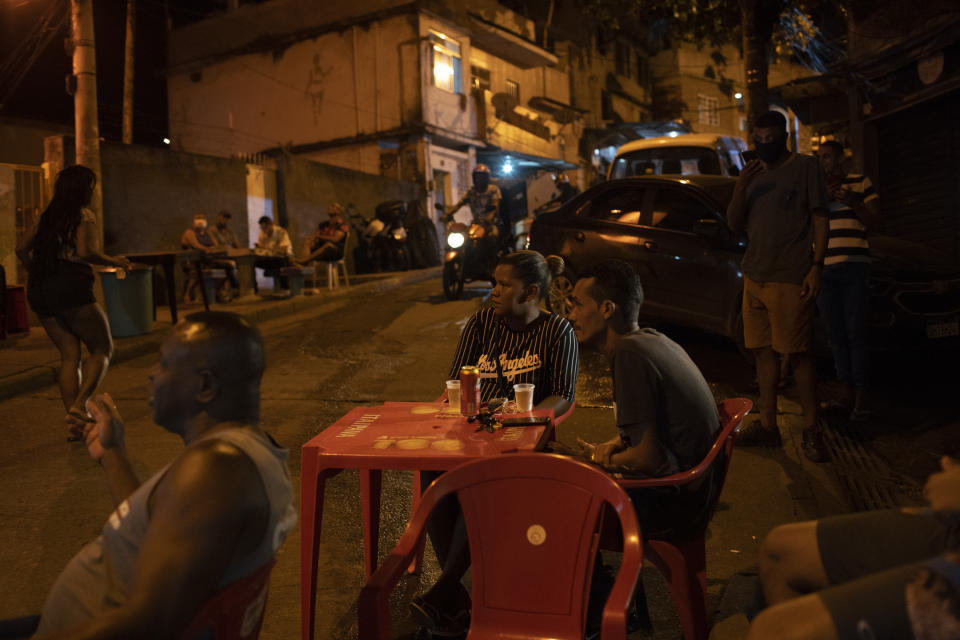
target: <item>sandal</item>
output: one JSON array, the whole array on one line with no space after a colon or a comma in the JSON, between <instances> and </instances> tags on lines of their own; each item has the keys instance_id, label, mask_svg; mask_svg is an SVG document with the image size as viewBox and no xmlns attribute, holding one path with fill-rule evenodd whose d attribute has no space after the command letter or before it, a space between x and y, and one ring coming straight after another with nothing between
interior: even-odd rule
<instances>
[{"instance_id":1,"label":"sandal","mask_svg":"<svg viewBox=\"0 0 960 640\"><path fill-rule=\"evenodd\" d=\"M64 420L71 434L67 438L67 442L78 442L83 441L83 429L82 424L95 422L95 420L86 413L76 409L68 410Z\"/></svg>"}]
</instances>

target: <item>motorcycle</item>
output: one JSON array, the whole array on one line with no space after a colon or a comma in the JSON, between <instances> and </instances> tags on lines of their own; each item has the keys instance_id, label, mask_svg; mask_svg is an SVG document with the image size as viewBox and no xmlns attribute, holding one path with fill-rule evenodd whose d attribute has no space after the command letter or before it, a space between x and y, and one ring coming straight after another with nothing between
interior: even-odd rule
<instances>
[{"instance_id":1,"label":"motorcycle","mask_svg":"<svg viewBox=\"0 0 960 640\"><path fill-rule=\"evenodd\" d=\"M446 244L442 280L444 293L447 299L454 300L460 298L465 282L479 280L492 280L492 272L502 253L495 243L490 242L488 236L489 230L483 225L473 221L470 225L454 221L446 225ZM436 203L435 208L442 212L446 211L442 204Z\"/></svg>"},{"instance_id":2,"label":"motorcycle","mask_svg":"<svg viewBox=\"0 0 960 640\"><path fill-rule=\"evenodd\" d=\"M520 250L529 249L529 231L534 220L541 214L557 210L562 204L558 201L554 200L543 204L538 207L528 216L513 223L514 244L513 245L514 250Z\"/></svg>"}]
</instances>

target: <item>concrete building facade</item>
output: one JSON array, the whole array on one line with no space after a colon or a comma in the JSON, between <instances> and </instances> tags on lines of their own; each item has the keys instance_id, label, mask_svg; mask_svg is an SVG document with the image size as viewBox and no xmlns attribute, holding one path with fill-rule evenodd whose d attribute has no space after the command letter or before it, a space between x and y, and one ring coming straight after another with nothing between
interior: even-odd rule
<instances>
[{"instance_id":1,"label":"concrete building facade","mask_svg":"<svg viewBox=\"0 0 960 640\"><path fill-rule=\"evenodd\" d=\"M312 2L305 0L276 0L255 5L246 5L171 31L168 87L171 136L175 149L225 157L284 152L306 159L420 185L429 212L434 201L450 204L469 188L469 174L480 150L496 176L509 179L514 170L542 165L572 166L577 157L578 132L569 111L570 85L555 56L534 43L533 23L491 0L463 5L438 1L410 2L383 0Z\"/></svg>"}]
</instances>

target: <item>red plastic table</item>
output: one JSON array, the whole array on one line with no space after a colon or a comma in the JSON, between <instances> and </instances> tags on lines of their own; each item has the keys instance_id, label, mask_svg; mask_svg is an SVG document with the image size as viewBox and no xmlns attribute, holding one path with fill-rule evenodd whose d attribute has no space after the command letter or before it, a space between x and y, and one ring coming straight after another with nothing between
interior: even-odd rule
<instances>
[{"instance_id":1,"label":"red plastic table","mask_svg":"<svg viewBox=\"0 0 960 640\"><path fill-rule=\"evenodd\" d=\"M301 451L301 616L303 640L312 640L315 620L317 570L325 481L345 469L360 469L365 568L368 579L376 568L378 549L381 473L383 469L415 470L448 470L469 461L513 452L538 450L552 437L553 425L501 429L494 432L476 431L477 423L470 423L443 403L389 402L379 406L355 408L304 445ZM520 414L553 417L552 410Z\"/></svg>"}]
</instances>

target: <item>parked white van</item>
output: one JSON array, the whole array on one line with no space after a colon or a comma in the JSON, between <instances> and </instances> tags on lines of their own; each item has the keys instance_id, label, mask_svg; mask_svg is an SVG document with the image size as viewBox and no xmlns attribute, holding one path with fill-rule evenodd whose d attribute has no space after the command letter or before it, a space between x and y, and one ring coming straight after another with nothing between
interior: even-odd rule
<instances>
[{"instance_id":1,"label":"parked white van","mask_svg":"<svg viewBox=\"0 0 960 640\"><path fill-rule=\"evenodd\" d=\"M692 175L703 174L712 175L737 176L744 165L740 153L748 148L743 138L714 134L684 134L676 136L665 136L636 140L623 145L618 150L608 172L608 180L636 176L669 174Z\"/></svg>"}]
</instances>

